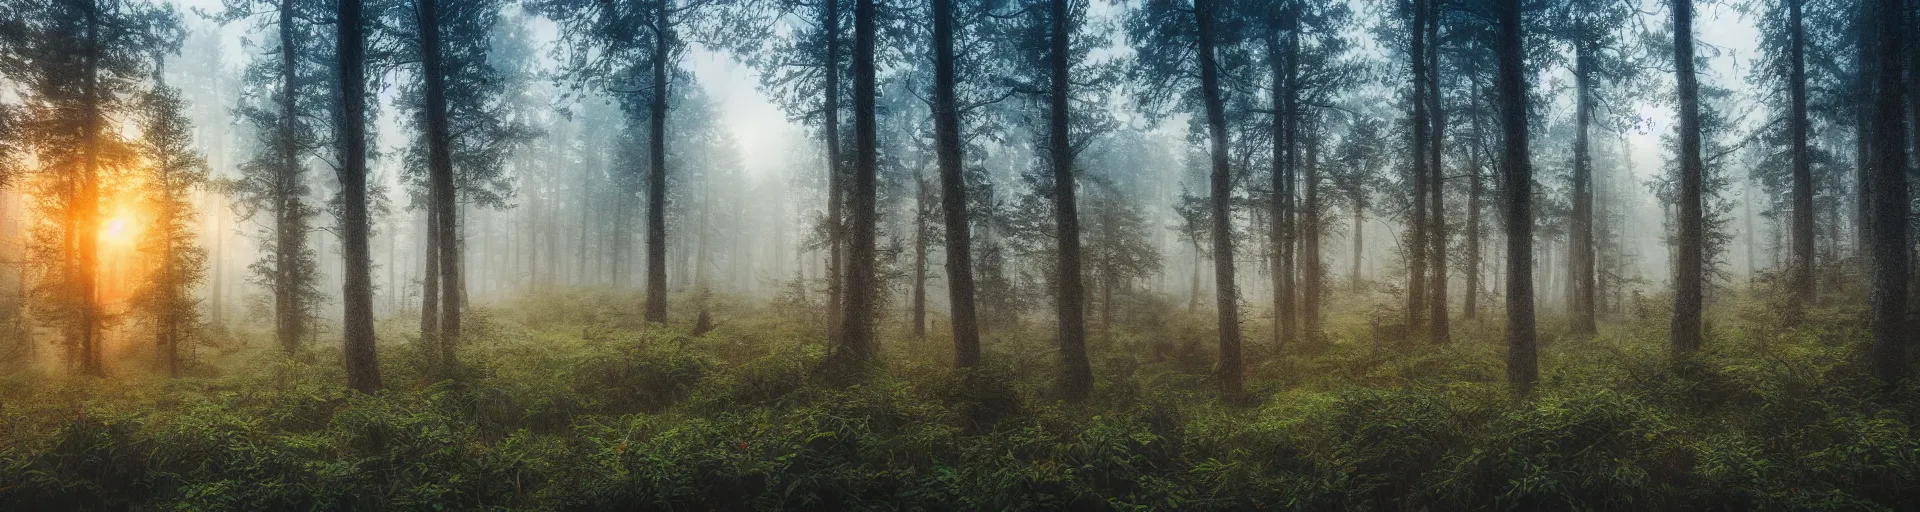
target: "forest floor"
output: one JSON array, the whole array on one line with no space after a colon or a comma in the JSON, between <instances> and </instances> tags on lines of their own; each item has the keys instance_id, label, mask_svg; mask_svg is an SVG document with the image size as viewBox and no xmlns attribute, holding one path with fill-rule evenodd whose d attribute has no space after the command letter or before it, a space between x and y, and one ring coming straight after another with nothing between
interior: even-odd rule
<instances>
[{"instance_id":1,"label":"forest floor","mask_svg":"<svg viewBox=\"0 0 1920 512\"><path fill-rule=\"evenodd\" d=\"M1886 389L1864 377L1861 306L1846 303L1810 309L1799 327L1784 327L1781 299L1735 292L1712 308L1709 342L1699 355L1676 362L1668 349L1659 298L1645 299L1590 338L1565 336L1551 317L1544 323L1541 384L1530 399L1515 400L1504 381L1504 343L1498 319L1457 320L1453 343L1442 345L1372 338L1391 299L1336 296L1328 346L1275 348L1265 333L1250 332L1250 404L1223 405L1213 396L1211 316L1169 306L1142 306L1113 327L1095 324L1090 348L1098 384L1092 401L1075 407L1054 399L1050 326L1003 328L987 335L987 367L966 376L949 369L951 349L939 323L924 341L889 326L881 371L853 379L819 375L821 323L768 303L719 300L716 330L697 337L678 327L640 328L634 296L578 290L474 310L458 380L428 380L403 319L382 326L382 366L388 391L372 397L346 392L336 344L287 358L261 332L203 348L190 377L171 380L147 374L132 360L107 380L18 367L0 378L0 510L567 509L1003 509L1899 509L1920 501L1920 386Z\"/></svg>"}]
</instances>

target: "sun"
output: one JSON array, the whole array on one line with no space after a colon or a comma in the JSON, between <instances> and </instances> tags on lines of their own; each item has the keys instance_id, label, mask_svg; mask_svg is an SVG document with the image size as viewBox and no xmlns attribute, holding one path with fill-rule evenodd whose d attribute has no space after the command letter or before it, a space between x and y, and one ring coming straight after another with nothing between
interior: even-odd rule
<instances>
[{"instance_id":1,"label":"sun","mask_svg":"<svg viewBox=\"0 0 1920 512\"><path fill-rule=\"evenodd\" d=\"M128 249L137 243L139 227L134 211L124 208L115 212L113 216L102 222L99 234L99 239L102 245Z\"/></svg>"}]
</instances>

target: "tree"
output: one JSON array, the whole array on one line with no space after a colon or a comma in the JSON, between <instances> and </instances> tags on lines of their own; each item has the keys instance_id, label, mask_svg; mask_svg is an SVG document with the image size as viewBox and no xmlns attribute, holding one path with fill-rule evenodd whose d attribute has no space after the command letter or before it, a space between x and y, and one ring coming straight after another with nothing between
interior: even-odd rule
<instances>
[{"instance_id":1,"label":"tree","mask_svg":"<svg viewBox=\"0 0 1920 512\"><path fill-rule=\"evenodd\" d=\"M1870 352L1873 375L1890 385L1904 376L1912 325L1908 322L1909 238L1909 200L1902 123L1901 84L1902 29L1900 25L1903 3L1897 0L1870 0L1862 3L1862 18L1873 23L1872 103L1874 112L1866 135L1870 137L1871 206L1872 266L1869 300L1870 325L1874 336Z\"/></svg>"},{"instance_id":2,"label":"tree","mask_svg":"<svg viewBox=\"0 0 1920 512\"><path fill-rule=\"evenodd\" d=\"M205 157L193 147L192 126L184 113L185 103L177 89L165 85L157 68L156 85L140 100L141 138L137 146L146 164L138 167L147 186L143 195L155 218L144 234L142 250L157 260L135 302L137 307L151 322L155 342L169 375L177 378L181 372L181 346L189 341L198 326L197 304L190 291L204 279L207 265L205 248L199 247L194 229L198 216L191 193L206 183L208 171Z\"/></svg>"},{"instance_id":3,"label":"tree","mask_svg":"<svg viewBox=\"0 0 1920 512\"><path fill-rule=\"evenodd\" d=\"M934 70L933 93L933 117L941 194L946 260L945 266L950 306L950 321L954 342L956 367L964 368L980 363L981 348L975 309L972 246L968 214L968 203L957 91L955 39L955 0L932 0Z\"/></svg>"},{"instance_id":4,"label":"tree","mask_svg":"<svg viewBox=\"0 0 1920 512\"><path fill-rule=\"evenodd\" d=\"M1678 99L1679 168L1676 206L1677 228L1677 248L1674 282L1675 301L1671 329L1671 342L1676 354L1688 354L1698 349L1701 342L1702 313L1704 289L1703 190L1703 165L1701 151L1699 88L1695 72L1692 28L1693 0L1672 0L1673 45Z\"/></svg>"},{"instance_id":5,"label":"tree","mask_svg":"<svg viewBox=\"0 0 1920 512\"><path fill-rule=\"evenodd\" d=\"M365 50L366 42L365 32L366 22L362 0L337 0L336 37L342 119L339 131L342 158L339 172L341 213L340 217L343 265L343 345L348 387L363 393L372 393L382 387L375 347L373 308L373 289L371 273L370 222L368 211L366 126L367 122L367 98Z\"/></svg>"},{"instance_id":6,"label":"tree","mask_svg":"<svg viewBox=\"0 0 1920 512\"><path fill-rule=\"evenodd\" d=\"M1228 126L1236 121L1228 117L1227 96L1240 81L1228 71L1238 71L1245 59L1243 24L1221 25L1220 20L1227 11L1210 0L1196 0L1190 7L1174 0L1149 1L1130 12L1126 24L1130 37L1137 42L1132 74L1140 91L1138 102L1154 115L1159 107L1175 103L1197 113L1192 122L1201 127L1196 137L1206 142L1208 187L1206 215L1197 210L1182 210L1182 217L1190 222L1206 220L1211 240L1209 255L1213 260L1220 348L1216 382L1224 399L1240 400L1244 377L1234 262L1234 245L1232 225L1233 179ZM1289 244L1283 239L1274 252L1285 257ZM1269 40L1271 48L1278 42Z\"/></svg>"},{"instance_id":7,"label":"tree","mask_svg":"<svg viewBox=\"0 0 1920 512\"><path fill-rule=\"evenodd\" d=\"M864 365L872 362L878 344L874 336L874 316L877 308L878 282L875 256L878 154L875 110L877 82L875 60L876 21L875 0L857 0L854 12L853 89L853 112L855 128L855 156L850 194L851 202L851 228L848 253L844 309L840 314L841 346L836 355L847 365Z\"/></svg>"},{"instance_id":8,"label":"tree","mask_svg":"<svg viewBox=\"0 0 1920 512\"><path fill-rule=\"evenodd\" d=\"M714 0L692 0L678 4L671 0L632 2L608 2L597 0L537 0L530 5L560 25L565 78L571 81L576 91L590 86L619 94L644 94L647 99L648 146L646 235L646 286L644 315L647 322L664 323L667 319L667 234L666 230L667 162L667 121L674 70L688 42L679 35L686 30L697 36L721 33L752 40L755 16L719 9L736 5ZM637 65L645 65L644 79L634 80L640 73L629 73Z\"/></svg>"},{"instance_id":9,"label":"tree","mask_svg":"<svg viewBox=\"0 0 1920 512\"><path fill-rule=\"evenodd\" d=\"M1807 83L1805 59L1805 32L1803 10L1804 0L1786 0L1789 12L1787 24L1789 69L1787 80L1790 106L1788 114L1792 191L1791 252L1791 290L1798 298L1793 304L1811 304L1816 296L1815 284L1813 276L1814 260L1813 180L1811 170L1808 139L1809 125L1807 101Z\"/></svg>"},{"instance_id":10,"label":"tree","mask_svg":"<svg viewBox=\"0 0 1920 512\"><path fill-rule=\"evenodd\" d=\"M1425 0L1428 10L1426 32L1426 87L1424 100L1416 98L1427 103L1431 123L1427 145L1427 204L1432 212L1427 216L1430 224L1426 229L1431 283L1427 300L1429 324L1428 336L1431 341L1443 343L1450 341L1450 331L1448 303L1448 238L1444 200L1445 182L1444 149L1444 136L1447 119L1441 86L1440 47L1442 42L1440 34L1442 0Z\"/></svg>"},{"instance_id":11,"label":"tree","mask_svg":"<svg viewBox=\"0 0 1920 512\"><path fill-rule=\"evenodd\" d=\"M1321 257L1321 243L1323 227L1322 204L1320 198L1321 181L1319 154L1323 130L1319 116L1308 116L1305 123L1304 162L1304 180L1303 208L1301 214L1302 238L1300 260L1303 277L1302 328L1308 342L1317 346L1325 342L1325 334L1322 330L1321 302L1325 291L1323 261Z\"/></svg>"},{"instance_id":12,"label":"tree","mask_svg":"<svg viewBox=\"0 0 1920 512\"><path fill-rule=\"evenodd\" d=\"M437 279L440 297L435 305L438 324L421 334L428 347L439 353L437 360L441 372L450 376L454 368L454 350L460 339L462 314L461 276L456 217L457 213L447 100L447 73L442 50L439 0L415 0L419 50L421 59L421 74L424 84L424 104L423 113L428 153L430 236L435 240L429 257L437 262L436 275L430 273L429 279Z\"/></svg>"},{"instance_id":13,"label":"tree","mask_svg":"<svg viewBox=\"0 0 1920 512\"><path fill-rule=\"evenodd\" d=\"M1073 149L1070 143L1070 84L1072 20L1068 0L1049 0L1048 107L1047 157L1052 169L1055 227L1058 250L1056 257L1055 294L1060 364L1062 371L1059 385L1062 395L1070 402L1082 402L1091 394L1093 379L1085 348L1084 293L1082 277L1080 232L1073 169Z\"/></svg>"},{"instance_id":14,"label":"tree","mask_svg":"<svg viewBox=\"0 0 1920 512\"><path fill-rule=\"evenodd\" d=\"M263 213L272 217L258 236L270 249L250 267L257 281L272 291L276 340L288 354L297 351L310 331L310 321L320 297L316 254L307 241L317 209L308 202L307 167L305 161L322 143L317 134L326 131L308 112L324 111L328 92L322 86L334 72L323 66L325 38L312 20L331 16L316 12L315 2L292 0L229 0L218 20L227 23L256 17L255 32L273 31L276 45L266 48L248 66L245 77L250 86L236 113L256 130L260 150L240 167L241 175L234 186L235 205L239 218L250 219Z\"/></svg>"},{"instance_id":15,"label":"tree","mask_svg":"<svg viewBox=\"0 0 1920 512\"><path fill-rule=\"evenodd\" d=\"M1429 84L1427 52L1427 25L1431 11L1426 4L1438 0L1413 0L1411 8L1409 60L1411 64L1410 120L1412 208L1409 214L1409 234L1407 238L1408 270L1406 328L1409 333L1420 332L1426 329L1430 279L1428 275L1430 242L1429 200L1430 174L1427 167L1433 162L1429 158L1430 130L1433 125L1429 116L1430 103L1425 91Z\"/></svg>"},{"instance_id":16,"label":"tree","mask_svg":"<svg viewBox=\"0 0 1920 512\"><path fill-rule=\"evenodd\" d=\"M1215 264L1216 300L1220 341L1220 352L1216 378L1223 398L1230 401L1240 399L1243 393L1244 365L1241 354L1237 299L1234 274L1232 232L1229 202L1232 194L1231 172L1228 157L1228 139L1215 44L1216 28L1214 0L1195 0L1196 42L1198 66L1200 70L1200 90L1203 100L1210 144L1211 174L1210 178L1213 249Z\"/></svg>"},{"instance_id":17,"label":"tree","mask_svg":"<svg viewBox=\"0 0 1920 512\"><path fill-rule=\"evenodd\" d=\"M415 23L420 82L402 98L420 132L407 155L410 172L428 213L426 274L423 278L422 340L443 370L452 370L460 337L461 305L466 295L462 207L468 203L504 209L514 192L505 171L507 157L538 134L512 115L505 75L496 65L527 57L513 54L497 55L493 50L502 4L495 1L447 2L416 0Z\"/></svg>"},{"instance_id":18,"label":"tree","mask_svg":"<svg viewBox=\"0 0 1920 512\"><path fill-rule=\"evenodd\" d=\"M771 34L763 43L755 44L750 40L734 42L756 67L762 70L762 87L788 114L790 119L819 128L825 171L825 210L816 229L824 238L822 248L827 252L826 285L827 330L829 346L839 345L841 339L838 315L842 308L846 247L846 159L843 121L844 99L847 93L843 74L847 62L844 0L788 0L777 2L776 17L791 13L797 18L794 31Z\"/></svg>"},{"instance_id":19,"label":"tree","mask_svg":"<svg viewBox=\"0 0 1920 512\"><path fill-rule=\"evenodd\" d=\"M1328 178L1347 208L1352 220L1352 268L1349 275L1351 291L1360 292L1365 288L1361 265L1364 254L1364 229L1368 208L1372 205L1374 191L1387 187L1379 173L1386 165L1384 152L1390 143L1384 134L1383 122L1376 118L1363 116L1353 120L1333 152L1332 167Z\"/></svg>"},{"instance_id":20,"label":"tree","mask_svg":"<svg viewBox=\"0 0 1920 512\"><path fill-rule=\"evenodd\" d=\"M72 0L55 2L10 2L0 5L0 10L19 17L5 34L13 51L0 53L0 74L21 85L26 114L19 129L39 168L27 191L37 198L35 213L47 221L31 231L27 258L42 282L35 292L36 304L48 317L65 323L68 361L86 375L104 376L102 324L106 318L98 298L102 187L115 184L106 178L136 165L134 151L112 121L139 97L155 63L151 56L176 52L181 38L177 12L141 1L121 0Z\"/></svg>"},{"instance_id":21,"label":"tree","mask_svg":"<svg viewBox=\"0 0 1920 512\"><path fill-rule=\"evenodd\" d=\"M1287 207L1277 218L1299 233L1298 255L1282 254L1284 260L1297 260L1301 280L1300 324L1307 341L1316 345L1325 341L1321 326L1321 303L1325 289L1321 242L1325 219L1320 196L1322 181L1319 150L1328 130L1324 128L1330 112L1339 112L1329 107L1337 96L1359 82L1361 65L1347 56L1349 45L1342 35L1352 13L1344 5L1292 2L1298 12L1287 16L1288 34L1286 82L1275 86L1276 91L1286 91L1288 117L1283 138L1289 145L1287 167L1293 170L1285 180ZM1295 200L1304 201L1303 208L1295 209L1291 204ZM1295 194L1293 188L1304 186L1303 193ZM1283 261L1281 266L1291 266L1297 261Z\"/></svg>"},{"instance_id":22,"label":"tree","mask_svg":"<svg viewBox=\"0 0 1920 512\"><path fill-rule=\"evenodd\" d=\"M1299 230L1296 216L1298 155L1299 119L1301 115L1299 74L1301 17L1302 2L1286 0L1269 15L1276 18L1267 38L1271 86L1272 130L1270 236L1275 251L1273 275L1275 329L1273 340L1276 346L1286 346L1297 332L1295 247Z\"/></svg>"},{"instance_id":23,"label":"tree","mask_svg":"<svg viewBox=\"0 0 1920 512\"><path fill-rule=\"evenodd\" d=\"M1499 0L1496 9L1498 32L1496 47L1498 58L1497 93L1501 100L1501 126L1505 141L1502 159L1504 216L1507 239L1507 274L1506 293L1508 357L1508 378L1516 393L1523 396L1529 394L1538 376L1537 362L1532 263L1533 259L1532 171L1529 146L1527 92L1525 86L1524 52L1521 2L1517 0Z\"/></svg>"},{"instance_id":24,"label":"tree","mask_svg":"<svg viewBox=\"0 0 1920 512\"><path fill-rule=\"evenodd\" d=\"M1820 286L1816 277L1821 239L1837 240L1838 223L1824 224L1816 220L1822 211L1835 212L1843 199L1837 196L1845 187L1837 170L1842 167L1834 149L1815 144L1821 133L1856 122L1852 107L1871 103L1870 95L1855 90L1849 84L1869 72L1845 67L1849 59L1823 59L1816 56L1843 54L1855 29L1847 12L1859 13L1852 3L1824 0L1780 0L1760 3L1760 58L1751 78L1770 89L1768 110L1779 117L1768 125L1760 141L1768 150L1752 171L1771 203L1765 214L1786 228L1784 283L1795 307L1816 303ZM1789 311L1789 321L1800 321L1799 311Z\"/></svg>"},{"instance_id":25,"label":"tree","mask_svg":"<svg viewBox=\"0 0 1920 512\"><path fill-rule=\"evenodd\" d=\"M1571 70L1575 83L1571 180L1571 215L1569 219L1568 251L1570 328L1575 334L1595 334L1600 288L1597 267L1599 251L1596 245L1594 154L1592 141L1597 109L1604 105L1603 87L1610 82L1616 84L1635 77L1637 68L1623 56L1619 27L1627 25L1634 14L1629 5L1608 0L1581 0L1562 4L1549 29L1573 51Z\"/></svg>"}]
</instances>

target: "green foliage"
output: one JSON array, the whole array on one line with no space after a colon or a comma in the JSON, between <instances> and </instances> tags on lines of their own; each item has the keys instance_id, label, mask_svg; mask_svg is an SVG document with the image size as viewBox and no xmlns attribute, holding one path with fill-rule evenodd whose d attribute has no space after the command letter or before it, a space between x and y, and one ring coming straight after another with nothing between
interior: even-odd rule
<instances>
[{"instance_id":1,"label":"green foliage","mask_svg":"<svg viewBox=\"0 0 1920 512\"><path fill-rule=\"evenodd\" d=\"M597 309L596 295L558 295L488 312L462 357L470 366L458 381L426 381L404 344L382 347L394 388L374 397L347 392L331 350L286 359L273 348L219 355L220 377L69 379L21 371L0 379L0 509L717 509L1301 509L1896 509L1919 498L1920 448L1911 427L1920 415L1920 388L1887 389L1863 376L1863 333L1848 320L1855 306L1810 307L1804 329L1749 323L1750 309L1770 302L1763 292L1718 306L1714 336L1695 359L1672 361L1661 333L1632 322L1608 326L1595 338L1545 338L1542 383L1532 399L1515 399L1502 381L1498 325L1463 324L1450 347L1398 346L1372 343L1363 316L1335 317L1333 346L1314 354L1262 351L1253 363L1254 406L1226 406L1213 401L1208 369L1153 350L1194 327L1125 329L1093 342L1099 386L1090 404L1066 406L1053 396L1046 330L998 332L989 337L987 365L967 372L951 370L942 340L902 340L885 348L888 367L850 385L819 375L820 334L777 313L721 309L722 327L698 338L674 327L627 328L625 309Z\"/></svg>"}]
</instances>

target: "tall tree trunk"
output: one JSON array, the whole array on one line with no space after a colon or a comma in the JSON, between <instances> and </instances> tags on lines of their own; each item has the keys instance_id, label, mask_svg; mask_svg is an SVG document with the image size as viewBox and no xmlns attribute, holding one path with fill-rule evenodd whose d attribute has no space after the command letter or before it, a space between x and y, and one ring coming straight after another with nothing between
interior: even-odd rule
<instances>
[{"instance_id":1,"label":"tall tree trunk","mask_svg":"<svg viewBox=\"0 0 1920 512\"><path fill-rule=\"evenodd\" d=\"M305 333L305 311L303 294L306 284L301 261L305 238L303 200L297 195L300 165L296 143L298 111L296 105L298 81L295 51L294 0L282 0L279 15L282 80L279 147L280 167L276 175L275 199L277 203L275 234L275 303L276 335L283 349L290 353L297 350Z\"/></svg>"},{"instance_id":2,"label":"tall tree trunk","mask_svg":"<svg viewBox=\"0 0 1920 512\"><path fill-rule=\"evenodd\" d=\"M1202 248L1197 238L1194 242L1194 249L1193 268L1190 275L1189 286L1189 297L1187 306L1187 310L1190 314L1196 311L1200 300L1201 288L1201 276L1203 263Z\"/></svg>"},{"instance_id":3,"label":"tall tree trunk","mask_svg":"<svg viewBox=\"0 0 1920 512\"><path fill-rule=\"evenodd\" d=\"M1353 215L1354 223L1352 235L1353 247L1352 272L1350 276L1351 281L1350 285L1354 293L1360 293L1364 291L1364 280L1362 272L1362 266L1364 251L1364 227L1366 216L1364 197L1361 193L1355 193L1353 199Z\"/></svg>"},{"instance_id":4,"label":"tall tree trunk","mask_svg":"<svg viewBox=\"0 0 1920 512\"><path fill-rule=\"evenodd\" d=\"M829 351L843 342L839 315L843 314L844 260L846 245L846 219L844 210L846 170L844 166L839 128L840 92L840 0L823 0L821 24L825 33L826 59L824 64L823 133L828 174L827 187L827 234L828 238L827 297Z\"/></svg>"},{"instance_id":5,"label":"tall tree trunk","mask_svg":"<svg viewBox=\"0 0 1920 512\"><path fill-rule=\"evenodd\" d=\"M1901 95L1902 16L1892 15L1902 8L1900 0L1869 0L1863 4L1867 19L1876 24L1874 38L1877 62L1873 70L1873 116L1871 120L1872 154L1872 279L1870 293L1870 325L1874 333L1871 356L1874 375L1890 385L1904 376L1912 334L1908 317L1909 264L1907 166L1904 148Z\"/></svg>"},{"instance_id":6,"label":"tall tree trunk","mask_svg":"<svg viewBox=\"0 0 1920 512\"><path fill-rule=\"evenodd\" d=\"M1675 302L1671 328L1671 342L1676 353L1686 354L1697 350L1701 343L1704 266L1702 193L1703 189L1703 164L1701 158L1701 136L1697 78L1695 73L1692 26L1693 14L1693 0L1673 0L1673 21L1675 64L1679 102L1679 124L1680 170L1677 209L1678 243L1674 278Z\"/></svg>"},{"instance_id":7,"label":"tall tree trunk","mask_svg":"<svg viewBox=\"0 0 1920 512\"><path fill-rule=\"evenodd\" d=\"M1413 0L1409 55L1412 70L1411 115L1412 190L1413 202L1408 222L1410 232L1406 244L1408 251L1408 273L1406 327L1408 333L1425 333L1425 316L1427 312L1427 273L1429 240L1427 215L1429 211L1428 179L1431 160L1428 156L1429 130L1432 126L1427 110L1429 105L1425 91L1427 83L1426 30L1428 11L1426 4L1435 0Z\"/></svg>"},{"instance_id":8,"label":"tall tree trunk","mask_svg":"<svg viewBox=\"0 0 1920 512\"><path fill-rule=\"evenodd\" d=\"M1805 67L1805 34L1803 12L1803 0L1787 0L1789 15L1788 26L1790 66L1788 84L1791 111L1788 116L1791 159L1792 186L1791 267L1790 274L1792 293L1798 298L1791 303L1801 305L1812 304L1816 298L1814 234L1813 190L1808 143L1808 114Z\"/></svg>"},{"instance_id":9,"label":"tall tree trunk","mask_svg":"<svg viewBox=\"0 0 1920 512\"><path fill-rule=\"evenodd\" d=\"M1324 291L1324 274L1321 257L1321 215L1319 199L1320 177L1318 167L1318 154L1321 132L1316 118L1309 118L1304 151L1304 206L1300 212L1303 238L1300 245L1301 271L1304 283L1302 293L1302 325L1304 336L1308 343L1318 346L1324 342L1321 314L1321 301Z\"/></svg>"},{"instance_id":10,"label":"tall tree trunk","mask_svg":"<svg viewBox=\"0 0 1920 512\"><path fill-rule=\"evenodd\" d=\"M692 280L696 294L704 297L711 285L711 280L707 270L713 266L711 252L711 207L713 203L712 184L704 172L699 184L700 196L698 219L696 225L694 252L690 261ZM704 307L704 300L696 302L701 302L700 307Z\"/></svg>"},{"instance_id":11,"label":"tall tree trunk","mask_svg":"<svg viewBox=\"0 0 1920 512\"><path fill-rule=\"evenodd\" d=\"M1875 161L1872 123L1874 119L1876 76L1875 68L1879 65L1877 35L1878 24L1867 14L1874 10L1870 2L1862 2L1859 17L1855 20L1858 69L1853 93L1855 112L1856 199L1855 203L1856 247L1860 262L1870 267L1861 269L1871 274L1874 238L1872 231L1873 186L1875 174L1872 169Z\"/></svg>"},{"instance_id":12,"label":"tall tree trunk","mask_svg":"<svg viewBox=\"0 0 1920 512\"><path fill-rule=\"evenodd\" d=\"M928 279L928 271L927 267L930 221L928 213L929 192L925 178L916 174L915 178L916 188L914 231L913 279L911 297L911 328L913 338L922 340L926 338L927 308L926 290Z\"/></svg>"},{"instance_id":13,"label":"tall tree trunk","mask_svg":"<svg viewBox=\"0 0 1920 512\"><path fill-rule=\"evenodd\" d=\"M213 219L214 226L210 235L213 240L213 247L209 274L208 299L212 327L224 333L227 326L225 311L226 302L224 276L226 256L224 243L227 236L223 208L207 207L203 210L209 212ZM209 203L217 203L217 200L210 200ZM209 194L210 198L219 196Z\"/></svg>"},{"instance_id":14,"label":"tall tree trunk","mask_svg":"<svg viewBox=\"0 0 1920 512\"><path fill-rule=\"evenodd\" d=\"M1445 191L1444 134L1447 121L1439 78L1440 73L1439 52L1440 0L1426 0L1429 10L1427 21L1427 98L1432 121L1431 139L1427 147L1430 156L1428 188L1431 226L1428 231L1431 283L1429 290L1429 337L1433 342L1446 343L1450 341L1450 330L1448 310L1448 236L1443 196Z\"/></svg>"},{"instance_id":15,"label":"tall tree trunk","mask_svg":"<svg viewBox=\"0 0 1920 512\"><path fill-rule=\"evenodd\" d=\"M589 265L589 257L596 251L592 251L593 239L590 233L600 206L596 203L593 189L598 177L582 172L580 187L580 202L582 206L579 210L578 237L579 245L575 252L576 282L583 286L594 282L592 270L598 265Z\"/></svg>"},{"instance_id":16,"label":"tall tree trunk","mask_svg":"<svg viewBox=\"0 0 1920 512\"><path fill-rule=\"evenodd\" d=\"M457 199L451 159L451 136L446 95L446 69L443 63L437 0L416 0L425 93L429 178L432 195L431 205L436 213L432 228L438 243L437 252L440 300L439 323L435 338L439 370L449 377L455 369L455 349L460 339L461 303L459 262L459 245L457 241Z\"/></svg>"},{"instance_id":17,"label":"tall tree trunk","mask_svg":"<svg viewBox=\"0 0 1920 512\"><path fill-rule=\"evenodd\" d=\"M1481 214L1483 198L1485 193L1482 172L1484 162L1480 149L1485 138L1482 128L1483 113L1480 102L1481 98L1477 68L1467 74L1472 85L1471 100L1471 118L1472 142L1468 144L1469 156L1468 178L1469 182L1465 238L1467 255L1463 311L1464 319L1475 320L1479 318L1482 266L1482 245L1483 239Z\"/></svg>"},{"instance_id":18,"label":"tall tree trunk","mask_svg":"<svg viewBox=\"0 0 1920 512\"><path fill-rule=\"evenodd\" d=\"M182 208L172 195L178 190L171 171L176 165L171 154L161 154L152 164L156 172L155 183L149 184L156 190L162 191L167 195L162 206L157 209L153 225L162 231L158 235L160 242L158 260L162 263L155 271L159 273L161 303L155 328L156 346L160 350L170 378L180 377L179 330L179 312L188 305L184 299L185 287L176 278L180 263L175 243L183 234L176 219ZM154 76L157 91L167 87L164 80L164 57L156 60Z\"/></svg>"},{"instance_id":19,"label":"tall tree trunk","mask_svg":"<svg viewBox=\"0 0 1920 512\"><path fill-rule=\"evenodd\" d=\"M423 230L426 257L421 278L421 345L431 351L438 345L440 291L440 240L437 228L439 224L439 214L434 206L435 202L430 196L425 226ZM433 195L429 189L429 196Z\"/></svg>"},{"instance_id":20,"label":"tall tree trunk","mask_svg":"<svg viewBox=\"0 0 1920 512\"><path fill-rule=\"evenodd\" d=\"M954 0L932 0L935 60L933 118L942 192L942 204L945 233L946 271L956 367L966 368L980 364L981 352L974 302L975 291L962 142L956 94L956 59L954 47Z\"/></svg>"},{"instance_id":21,"label":"tall tree trunk","mask_svg":"<svg viewBox=\"0 0 1920 512\"><path fill-rule=\"evenodd\" d=\"M1529 394L1538 376L1532 270L1532 170L1530 161L1527 102L1523 66L1524 42L1520 0L1499 0L1497 8L1499 73L1497 90L1502 102L1501 116L1505 145L1503 157L1504 180L1502 188L1507 244L1507 298L1508 378L1516 393L1523 396Z\"/></svg>"},{"instance_id":22,"label":"tall tree trunk","mask_svg":"<svg viewBox=\"0 0 1920 512\"><path fill-rule=\"evenodd\" d=\"M1238 314L1230 209L1232 186L1230 173L1226 124L1219 74L1214 45L1215 34L1213 0L1196 0L1195 5L1202 93L1210 142L1211 174L1210 178L1212 247L1215 266L1216 297L1220 346L1216 380L1223 400L1237 401L1242 397L1244 375Z\"/></svg>"},{"instance_id":23,"label":"tall tree trunk","mask_svg":"<svg viewBox=\"0 0 1920 512\"><path fill-rule=\"evenodd\" d=\"M1576 86L1575 131L1573 144L1572 203L1568 253L1572 280L1569 299L1571 331L1576 334L1591 335L1597 331L1595 315L1595 266L1593 236L1593 187L1590 133L1593 118L1595 50L1590 42L1576 40L1575 75Z\"/></svg>"},{"instance_id":24,"label":"tall tree trunk","mask_svg":"<svg viewBox=\"0 0 1920 512\"><path fill-rule=\"evenodd\" d=\"M382 386L375 349L369 215L367 203L366 85L364 55L364 20L361 0L337 0L336 55L341 85L342 124L340 130L342 149L342 165L339 175L341 202L340 224L342 237L344 322L343 329L344 360L348 387L363 393L373 393Z\"/></svg>"},{"instance_id":25,"label":"tall tree trunk","mask_svg":"<svg viewBox=\"0 0 1920 512\"><path fill-rule=\"evenodd\" d=\"M1056 236L1058 247L1056 274L1056 313L1060 371L1058 386L1063 398L1072 404L1084 401L1092 392L1093 380L1085 344L1085 309L1081 254L1072 149L1069 139L1070 115L1070 41L1072 30L1068 0L1050 0L1049 83L1048 152L1054 184Z\"/></svg>"},{"instance_id":26,"label":"tall tree trunk","mask_svg":"<svg viewBox=\"0 0 1920 512\"><path fill-rule=\"evenodd\" d=\"M666 155L665 138L670 82L668 67L674 37L669 18L672 7L672 0L656 0L653 33L654 46L651 58L652 83L649 114L649 151L647 241L647 285L644 317L647 322L664 324L667 320L666 223L665 217L666 187Z\"/></svg>"},{"instance_id":27,"label":"tall tree trunk","mask_svg":"<svg viewBox=\"0 0 1920 512\"><path fill-rule=\"evenodd\" d=\"M99 140L105 124L100 87L100 33L103 27L98 3L89 1L85 12L86 54L83 58L82 107L84 111L83 159L77 180L77 194L71 207L77 269L73 275L79 307L76 329L79 337L80 361L83 374L102 378L105 372L102 357L102 340L99 331L100 306L97 294L98 262L98 188L101 144Z\"/></svg>"},{"instance_id":28,"label":"tall tree trunk","mask_svg":"<svg viewBox=\"0 0 1920 512\"><path fill-rule=\"evenodd\" d=\"M1292 23L1297 7L1290 1L1282 6L1286 35L1274 35L1268 42L1268 62L1274 89L1272 96L1272 143L1270 221L1269 226L1271 241L1274 330L1272 341L1275 347L1283 347L1290 343L1296 332L1294 262L1290 249L1294 246L1294 224L1286 219L1292 218L1293 178L1294 163L1291 158L1295 133L1294 124L1297 90L1293 81L1297 54L1297 39L1293 33L1297 27Z\"/></svg>"},{"instance_id":29,"label":"tall tree trunk","mask_svg":"<svg viewBox=\"0 0 1920 512\"><path fill-rule=\"evenodd\" d=\"M852 67L854 80L853 93L856 156L851 194L852 221L846 270L846 288L841 326L842 346L837 356L852 364L865 365L873 359L876 347L873 317L878 290L875 269L877 151L875 43L875 0L857 0L854 15L855 43Z\"/></svg>"}]
</instances>

